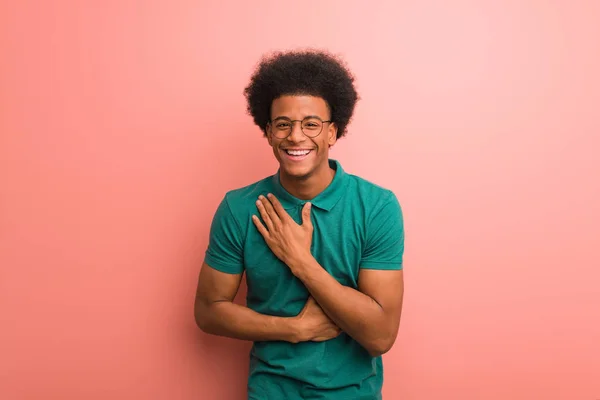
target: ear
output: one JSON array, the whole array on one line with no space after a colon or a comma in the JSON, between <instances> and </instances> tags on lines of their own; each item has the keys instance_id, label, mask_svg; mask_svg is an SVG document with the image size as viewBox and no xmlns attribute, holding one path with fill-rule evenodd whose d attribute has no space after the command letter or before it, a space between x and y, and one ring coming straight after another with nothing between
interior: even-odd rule
<instances>
[{"instance_id":1,"label":"ear","mask_svg":"<svg viewBox=\"0 0 600 400\"><path fill-rule=\"evenodd\" d=\"M336 124L332 122L332 123L329 124L328 135L328 143L329 147L331 147L336 143L337 139L337 133L338 129L337 124Z\"/></svg>"}]
</instances>

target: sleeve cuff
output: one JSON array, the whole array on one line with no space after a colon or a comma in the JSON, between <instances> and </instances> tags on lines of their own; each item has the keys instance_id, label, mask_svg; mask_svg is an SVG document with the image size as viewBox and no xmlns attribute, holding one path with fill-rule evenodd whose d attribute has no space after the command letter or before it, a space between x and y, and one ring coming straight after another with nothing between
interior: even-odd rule
<instances>
[{"instance_id":1,"label":"sleeve cuff","mask_svg":"<svg viewBox=\"0 0 600 400\"><path fill-rule=\"evenodd\" d=\"M403 263L401 262L397 263L381 262L382 263L374 262L366 262L360 264L360 269L379 270L402 270L403 268Z\"/></svg>"},{"instance_id":2,"label":"sleeve cuff","mask_svg":"<svg viewBox=\"0 0 600 400\"><path fill-rule=\"evenodd\" d=\"M236 265L225 263L214 258L207 254L204 261L207 265L216 270L224 273L231 274L240 274L244 272L244 267L240 265Z\"/></svg>"}]
</instances>

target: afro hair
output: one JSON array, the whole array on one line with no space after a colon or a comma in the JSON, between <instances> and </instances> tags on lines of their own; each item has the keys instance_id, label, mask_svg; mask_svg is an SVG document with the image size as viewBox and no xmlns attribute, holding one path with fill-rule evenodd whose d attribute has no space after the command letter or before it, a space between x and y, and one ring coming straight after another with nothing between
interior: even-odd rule
<instances>
[{"instance_id":1,"label":"afro hair","mask_svg":"<svg viewBox=\"0 0 600 400\"><path fill-rule=\"evenodd\" d=\"M359 98L354 85L354 78L342 60L325 51L311 50L278 52L263 57L260 63L252 75L249 85L245 88L244 93L247 100L247 110L255 122L266 135L266 127L270 121L271 105L274 100L285 95L308 95L324 98L331 112L331 120L338 126L337 139L347 134L347 127L352 117L356 103Z\"/></svg>"}]
</instances>

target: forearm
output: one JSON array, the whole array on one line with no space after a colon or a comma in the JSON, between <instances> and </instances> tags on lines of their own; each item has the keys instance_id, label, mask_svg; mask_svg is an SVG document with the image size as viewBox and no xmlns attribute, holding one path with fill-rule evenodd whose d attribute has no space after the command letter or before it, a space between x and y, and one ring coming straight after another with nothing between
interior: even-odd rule
<instances>
[{"instance_id":1,"label":"forearm","mask_svg":"<svg viewBox=\"0 0 600 400\"><path fill-rule=\"evenodd\" d=\"M315 259L311 258L299 264L293 268L293 272L304 284L308 290L328 316L345 332L362 345L371 355L376 356L386 352L393 341L391 327L382 307L371 297L355 289L342 285L325 270Z\"/></svg>"},{"instance_id":2,"label":"forearm","mask_svg":"<svg viewBox=\"0 0 600 400\"><path fill-rule=\"evenodd\" d=\"M292 317L279 317L266 315L258 313L245 306L239 305L229 301L220 301L207 304L197 304L195 308L195 315L198 326L205 332L210 334L243 340L252 341L277 341L298 342L298 334Z\"/></svg>"}]
</instances>

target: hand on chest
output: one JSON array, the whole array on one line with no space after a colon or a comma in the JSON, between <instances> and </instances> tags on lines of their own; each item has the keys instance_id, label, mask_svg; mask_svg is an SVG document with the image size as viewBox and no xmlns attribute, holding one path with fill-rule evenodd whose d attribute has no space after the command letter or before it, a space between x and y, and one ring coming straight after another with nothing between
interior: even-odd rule
<instances>
[{"instance_id":1,"label":"hand on chest","mask_svg":"<svg viewBox=\"0 0 600 400\"><path fill-rule=\"evenodd\" d=\"M357 282L359 266L364 246L364 239L361 224L354 220L349 212L345 215L346 219L340 219L339 216L313 207L310 215L313 228L311 247L311 253L323 268L327 271L342 284L355 287ZM289 269L271 250L264 238L255 226L248 226L244 255L245 267L249 286L252 285L266 289L281 284L280 280L287 280L294 278ZM302 207L285 211L297 225L302 223Z\"/></svg>"}]
</instances>

